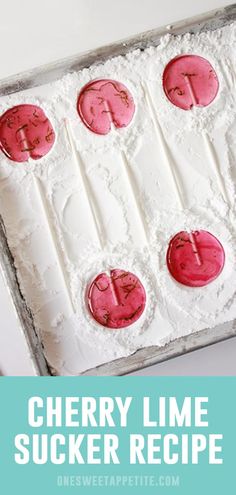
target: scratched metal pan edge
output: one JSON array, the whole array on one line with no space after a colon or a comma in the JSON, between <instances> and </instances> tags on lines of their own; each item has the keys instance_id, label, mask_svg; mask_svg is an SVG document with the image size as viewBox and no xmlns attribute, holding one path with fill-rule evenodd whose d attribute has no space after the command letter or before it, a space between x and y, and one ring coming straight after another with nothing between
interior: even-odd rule
<instances>
[{"instance_id":1,"label":"scratched metal pan edge","mask_svg":"<svg viewBox=\"0 0 236 495\"><path fill-rule=\"evenodd\" d=\"M32 69L19 74L13 75L7 78L0 80L0 96L15 93L59 79L65 74L80 70L91 65L97 65L115 56L124 55L132 50L139 49L143 50L150 46L158 46L161 37L165 34L180 35L187 33L194 34L209 30L213 31L228 24L236 19L236 2L234 4L174 23L170 25L147 31L117 42L77 55L69 57L41 66Z\"/></svg>"},{"instance_id":2,"label":"scratched metal pan edge","mask_svg":"<svg viewBox=\"0 0 236 495\"><path fill-rule=\"evenodd\" d=\"M118 55L125 55L130 51L138 48L142 50L152 45L157 46L161 37L165 34L179 35L189 32L194 34L205 31L218 29L236 20L236 3L216 10L208 12L198 16L181 21L169 26L142 33L128 39L75 56L54 62L8 78L0 81L0 96L15 93L59 79L67 73L77 71L95 64L99 64L108 59ZM118 359L83 372L81 375L105 375L110 376L123 375L172 358L236 336L236 320L210 329L206 329L171 341L163 347L153 346L140 349L130 356ZM56 374L55 370L51 369L46 360L43 350L43 346L38 337L34 324L32 314L21 292L13 259L8 244L3 220L0 214L0 268L14 308L19 323L19 327L25 338L28 348L30 357L36 374L40 376L51 376Z\"/></svg>"},{"instance_id":3,"label":"scratched metal pan edge","mask_svg":"<svg viewBox=\"0 0 236 495\"><path fill-rule=\"evenodd\" d=\"M35 373L42 376L51 375L50 371L43 353L43 348L34 326L32 314L25 301L20 289L18 281L17 274L14 264L14 260L8 245L4 223L0 215L0 269L11 300L13 309L14 309L19 327L25 338L29 354Z\"/></svg>"}]
</instances>

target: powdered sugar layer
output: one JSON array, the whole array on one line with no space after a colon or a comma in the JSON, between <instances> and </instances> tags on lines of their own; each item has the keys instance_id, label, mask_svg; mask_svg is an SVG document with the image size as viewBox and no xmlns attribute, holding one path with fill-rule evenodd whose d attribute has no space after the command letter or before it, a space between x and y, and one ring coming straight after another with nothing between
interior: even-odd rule
<instances>
[{"instance_id":1,"label":"powdered sugar layer","mask_svg":"<svg viewBox=\"0 0 236 495\"><path fill-rule=\"evenodd\" d=\"M101 65L68 75L54 83L0 99L0 113L19 103L31 103L41 106L52 123L56 132L56 142L50 153L39 161L22 164L12 163L2 155L0 170L0 209L6 226L8 239L14 258L22 291L34 315L36 327L43 341L46 356L52 368L62 375L76 374L100 364L130 354L142 347L163 344L178 337L210 327L236 318L235 299L236 286L235 199L235 161L236 151L235 90L236 24L198 35L165 36L158 47L131 53L124 57L116 57ZM147 292L147 307L140 319L133 326L117 331L107 330L94 321L87 309L85 298L87 285L95 275L109 268L129 269L140 278ZM207 287L192 289L177 284L169 275L165 261L165 255L170 238L183 229L208 230L219 238L226 251L226 265L220 277ZM76 108L77 97L83 85L95 78L109 78L119 80L129 88L135 101L136 109L133 120L128 128L111 131L107 136L99 136L90 132L79 119ZM162 88L162 72L170 59L182 53L194 53L207 58L217 72L220 88L217 97L210 106L186 112L172 105L167 99ZM101 217L104 236L104 249L100 248L89 205L65 130L64 118L70 121L74 139ZM72 313L65 296L64 288L45 221L34 186L32 174L40 178L51 221L68 278L76 314ZM144 89L145 84L149 88L160 124L172 155L182 189L185 211L180 209L171 177L147 105ZM204 143L203 131L208 133L216 151L229 199L228 204L224 201ZM148 233L148 246L143 233L139 213L133 200L123 163L121 151L126 153Z\"/></svg>"}]
</instances>

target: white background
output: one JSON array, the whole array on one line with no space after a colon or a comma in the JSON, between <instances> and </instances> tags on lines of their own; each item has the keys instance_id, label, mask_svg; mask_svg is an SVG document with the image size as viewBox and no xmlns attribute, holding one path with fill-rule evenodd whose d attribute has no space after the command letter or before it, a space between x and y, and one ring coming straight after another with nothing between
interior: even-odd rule
<instances>
[{"instance_id":1,"label":"white background","mask_svg":"<svg viewBox=\"0 0 236 495\"><path fill-rule=\"evenodd\" d=\"M232 3L222 0L199 0L195 2L187 0L50 0L0 0L1 9L0 24L1 57L0 72L0 79L8 76L64 57L83 52L146 30L158 27ZM236 374L236 339L231 340L150 368L138 373L143 374L169 375L176 374ZM0 373L7 375L31 375L33 372L22 336L20 334L15 316L0 274Z\"/></svg>"}]
</instances>

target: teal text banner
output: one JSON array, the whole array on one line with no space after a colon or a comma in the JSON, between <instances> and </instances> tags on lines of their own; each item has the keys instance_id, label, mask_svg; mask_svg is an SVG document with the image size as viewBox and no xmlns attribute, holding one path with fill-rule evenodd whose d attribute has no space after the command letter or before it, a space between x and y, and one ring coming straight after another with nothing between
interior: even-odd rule
<instances>
[{"instance_id":1,"label":"teal text banner","mask_svg":"<svg viewBox=\"0 0 236 495\"><path fill-rule=\"evenodd\" d=\"M168 494L185 495L235 493L236 447L236 377L109 377L41 378L1 377L0 382L0 494L9 495L20 493L25 495L60 494L137 495Z\"/></svg>"}]
</instances>

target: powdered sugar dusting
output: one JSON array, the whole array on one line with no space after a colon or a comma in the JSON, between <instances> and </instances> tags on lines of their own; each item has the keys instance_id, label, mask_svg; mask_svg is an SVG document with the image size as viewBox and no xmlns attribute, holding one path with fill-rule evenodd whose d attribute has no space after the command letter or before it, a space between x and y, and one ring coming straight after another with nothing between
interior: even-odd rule
<instances>
[{"instance_id":1,"label":"powdered sugar dusting","mask_svg":"<svg viewBox=\"0 0 236 495\"><path fill-rule=\"evenodd\" d=\"M215 31L195 35L173 36L168 34L161 39L160 45L141 52L137 50L125 56L113 58L105 63L66 76L56 82L0 99L0 114L15 105L26 103L41 106L56 132L56 141L49 154L36 162L30 159L28 163L13 163L2 155L0 170L0 208L6 227L8 240L15 262L22 291L33 313L36 326L44 345L45 353L51 367L59 374L66 375L77 374L95 366L132 353L141 347L164 344L186 334L210 327L235 319L236 270L235 211L236 147L235 93L236 23ZM86 305L86 288L97 274L112 268L130 271L138 277L145 288L147 297L146 308L139 319L129 327L114 331L104 328L93 319ZM219 239L225 249L226 263L221 275L207 287L195 288L181 286L170 276L166 264L166 252L169 240L178 232L187 229L209 231ZM170 103L162 89L162 74L167 63L174 57L186 53L197 54L209 60L219 78L219 92L212 104L203 108L195 107L190 111L183 111ZM128 88L135 102L135 114L129 126L121 129L112 128L107 135L96 135L86 128L77 113L77 98L82 87L93 79L116 79ZM43 192L68 278L76 314L71 314L65 295L43 215L34 188L31 171L41 180ZM170 150L183 192L185 209L181 211L157 138L143 89L144 81L148 84L163 133ZM84 171L91 188L102 223L105 240L103 250L99 245L85 193L66 133L65 118L69 120L74 141L83 161ZM224 199L215 177L203 139L203 132L207 132L214 147L229 198L228 204ZM148 246L145 240L122 162L122 152L125 152L132 175L148 233Z\"/></svg>"}]
</instances>

